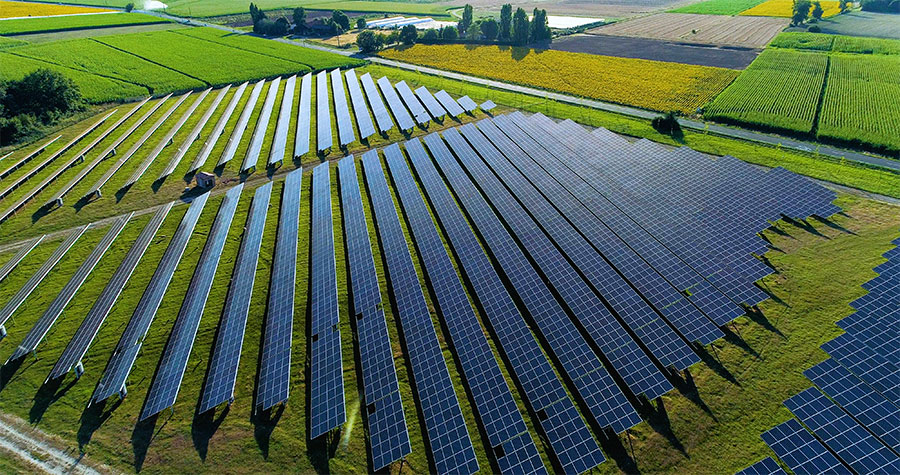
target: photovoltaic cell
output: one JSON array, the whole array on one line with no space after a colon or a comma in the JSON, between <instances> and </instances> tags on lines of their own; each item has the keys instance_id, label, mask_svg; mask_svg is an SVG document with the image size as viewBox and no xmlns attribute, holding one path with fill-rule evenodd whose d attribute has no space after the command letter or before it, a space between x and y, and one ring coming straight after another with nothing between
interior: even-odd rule
<instances>
[{"instance_id":1,"label":"photovoltaic cell","mask_svg":"<svg viewBox=\"0 0 900 475\"><path fill-rule=\"evenodd\" d=\"M189 172L195 171L204 166L213 149L216 145L230 119L233 114L245 91L248 83L244 82L237 88L222 114L204 143L203 147L190 165Z\"/></svg>"},{"instance_id":2,"label":"photovoltaic cell","mask_svg":"<svg viewBox=\"0 0 900 475\"><path fill-rule=\"evenodd\" d=\"M133 213L129 213L114 221L111 225L109 230L73 275L44 313L31 329L20 344L7 361L13 361L22 357L35 350L78 290L93 270L97 264L130 219Z\"/></svg>"},{"instance_id":3,"label":"photovoltaic cell","mask_svg":"<svg viewBox=\"0 0 900 475\"><path fill-rule=\"evenodd\" d=\"M62 243L56 248L54 252L29 279L6 304L0 311L0 329L13 314L24 302L27 298L63 257L86 230L89 226L81 226L72 231Z\"/></svg>"},{"instance_id":4,"label":"photovoltaic cell","mask_svg":"<svg viewBox=\"0 0 900 475\"><path fill-rule=\"evenodd\" d=\"M778 475L787 473L770 457L767 457L739 472L735 475Z\"/></svg>"},{"instance_id":5,"label":"photovoltaic cell","mask_svg":"<svg viewBox=\"0 0 900 475\"><path fill-rule=\"evenodd\" d=\"M191 235L208 198L210 193L204 193L193 200L175 232L136 308L118 343L92 396L91 403L100 402L125 389L125 383L142 345L142 341L152 322L177 266L180 261Z\"/></svg>"},{"instance_id":6,"label":"photovoltaic cell","mask_svg":"<svg viewBox=\"0 0 900 475\"><path fill-rule=\"evenodd\" d=\"M821 348L848 370L866 382L894 404L900 405L900 371L897 367L849 334L845 333L836 338L823 344Z\"/></svg>"},{"instance_id":7,"label":"photovoltaic cell","mask_svg":"<svg viewBox=\"0 0 900 475\"><path fill-rule=\"evenodd\" d=\"M458 103L444 90L441 90L434 94L434 96L436 99L451 116L456 117L465 113Z\"/></svg>"},{"instance_id":8,"label":"photovoltaic cell","mask_svg":"<svg viewBox=\"0 0 900 475\"><path fill-rule=\"evenodd\" d=\"M394 88L386 77L381 77L378 81L378 86L384 96L393 115L398 125L401 130L412 130L415 126L412 118L401 101Z\"/></svg>"},{"instance_id":9,"label":"photovoltaic cell","mask_svg":"<svg viewBox=\"0 0 900 475\"><path fill-rule=\"evenodd\" d=\"M63 376L79 363L84 356L97 334L100 328L146 250L174 203L174 201L159 207L141 233L132 245L128 252L84 319L51 371L48 380L55 379Z\"/></svg>"},{"instance_id":10,"label":"photovoltaic cell","mask_svg":"<svg viewBox=\"0 0 900 475\"><path fill-rule=\"evenodd\" d=\"M301 86L300 101L298 107L298 111L297 128L295 136L294 153L294 158L298 158L309 152L310 146L311 112L311 98L312 94L311 90L312 78L312 73L308 73L302 77Z\"/></svg>"},{"instance_id":11,"label":"photovoltaic cell","mask_svg":"<svg viewBox=\"0 0 900 475\"><path fill-rule=\"evenodd\" d=\"M241 167L241 171L245 171L256 168L269 124L272 112L274 108L281 81L281 77L276 77L269 85L262 109L259 116Z\"/></svg>"},{"instance_id":12,"label":"photovoltaic cell","mask_svg":"<svg viewBox=\"0 0 900 475\"><path fill-rule=\"evenodd\" d=\"M233 400L238 368L256 273L258 260L273 183L269 182L257 188L254 194L240 248L228 291L202 396L199 412L204 413L221 403Z\"/></svg>"},{"instance_id":13,"label":"photovoltaic cell","mask_svg":"<svg viewBox=\"0 0 900 475\"><path fill-rule=\"evenodd\" d=\"M271 165L278 163L283 162L286 153L288 129L290 124L293 104L296 79L296 74L287 79L277 122L271 150L269 155L268 164Z\"/></svg>"},{"instance_id":14,"label":"photovoltaic cell","mask_svg":"<svg viewBox=\"0 0 900 475\"><path fill-rule=\"evenodd\" d=\"M483 111L489 111L495 108L496 104L492 101L488 100L484 102L479 106Z\"/></svg>"},{"instance_id":15,"label":"photovoltaic cell","mask_svg":"<svg viewBox=\"0 0 900 475\"><path fill-rule=\"evenodd\" d=\"M268 297L268 312L266 317L260 370L256 402L257 408L266 411L277 404L287 400L289 392L291 346L295 292L300 200L303 169L298 169L286 175L282 197L273 264L273 268Z\"/></svg>"},{"instance_id":16,"label":"photovoltaic cell","mask_svg":"<svg viewBox=\"0 0 900 475\"><path fill-rule=\"evenodd\" d=\"M330 72L331 78L331 83L335 106L335 111L337 119L340 145L344 146L351 143L356 140L349 108L340 71L340 69L335 69Z\"/></svg>"},{"instance_id":17,"label":"photovoltaic cell","mask_svg":"<svg viewBox=\"0 0 900 475\"><path fill-rule=\"evenodd\" d=\"M15 268L36 246L42 242L46 235L42 235L29 241L22 245L13 257L0 268L0 282L2 282Z\"/></svg>"},{"instance_id":18,"label":"photovoltaic cell","mask_svg":"<svg viewBox=\"0 0 900 475\"><path fill-rule=\"evenodd\" d=\"M328 92L327 73L323 70L318 73L316 79L317 95L316 93L317 116L317 151L323 151L330 149L333 145L332 138L332 126Z\"/></svg>"},{"instance_id":19,"label":"photovoltaic cell","mask_svg":"<svg viewBox=\"0 0 900 475\"><path fill-rule=\"evenodd\" d=\"M353 69L350 69L345 72L346 81L356 119L357 127L361 138L365 139L375 134L376 132L359 82Z\"/></svg>"},{"instance_id":20,"label":"photovoltaic cell","mask_svg":"<svg viewBox=\"0 0 900 475\"><path fill-rule=\"evenodd\" d=\"M472 112L476 110L478 106L469 96L465 95L465 96L460 97L457 101L462 108L467 112Z\"/></svg>"},{"instance_id":21,"label":"photovoltaic cell","mask_svg":"<svg viewBox=\"0 0 900 475\"><path fill-rule=\"evenodd\" d=\"M480 422L485 429L493 454L498 454L498 463L517 473L544 472L544 467L530 434L517 407L467 296L421 196L398 145L393 144L384 150L398 194L418 250L456 353L460 361L466 383L474 400Z\"/></svg>"},{"instance_id":22,"label":"photovoltaic cell","mask_svg":"<svg viewBox=\"0 0 900 475\"><path fill-rule=\"evenodd\" d=\"M0 173L0 180L4 179L10 175L16 170L26 164L45 151L48 146L51 145L61 138L62 136L60 135L44 143L36 149L30 152L25 156L1 172Z\"/></svg>"},{"instance_id":23,"label":"photovoltaic cell","mask_svg":"<svg viewBox=\"0 0 900 475\"><path fill-rule=\"evenodd\" d=\"M446 111L428 90L424 85L415 90L415 93L427 109L430 115L436 119L440 118L446 115Z\"/></svg>"},{"instance_id":24,"label":"photovoltaic cell","mask_svg":"<svg viewBox=\"0 0 900 475\"><path fill-rule=\"evenodd\" d=\"M235 155L238 147L249 123L250 118L255 108L266 80L260 80L255 84L238 120L234 127L224 150L216 166L221 165L231 160Z\"/></svg>"},{"instance_id":25,"label":"photovoltaic cell","mask_svg":"<svg viewBox=\"0 0 900 475\"><path fill-rule=\"evenodd\" d=\"M404 103L412 114L418 124L424 124L430 121L431 118L428 113L416 97L416 96L405 82L406 81L401 81L395 84L395 87Z\"/></svg>"},{"instance_id":26,"label":"photovoltaic cell","mask_svg":"<svg viewBox=\"0 0 900 475\"><path fill-rule=\"evenodd\" d=\"M174 405L195 339L200 322L237 205L244 185L240 183L226 193L209 234L180 310L173 327L156 374L151 385L140 419L144 420Z\"/></svg>"},{"instance_id":27,"label":"photovoltaic cell","mask_svg":"<svg viewBox=\"0 0 900 475\"><path fill-rule=\"evenodd\" d=\"M762 434L762 439L791 470L796 473L852 473L840 461L794 419L791 419Z\"/></svg>"},{"instance_id":28,"label":"photovoltaic cell","mask_svg":"<svg viewBox=\"0 0 900 475\"><path fill-rule=\"evenodd\" d=\"M217 109L219 105L230 90L232 86L229 84L222 88L196 124L178 148L176 153L167 165L160 178L167 176L174 172L189 149L200 135L201 132ZM191 171L196 170L196 168L191 168ZM206 157L203 157L204 162Z\"/></svg>"},{"instance_id":29,"label":"photovoltaic cell","mask_svg":"<svg viewBox=\"0 0 900 475\"><path fill-rule=\"evenodd\" d=\"M382 133L386 132L393 128L394 124L378 91L369 73L365 73L360 78L363 88L379 129Z\"/></svg>"},{"instance_id":30,"label":"photovoltaic cell","mask_svg":"<svg viewBox=\"0 0 900 475\"><path fill-rule=\"evenodd\" d=\"M395 311L400 320L415 384L415 390L424 416L434 468L437 473L474 473L478 471L478 465L465 423L430 316L395 208L376 151L372 150L363 156L363 162L367 185L374 210L376 223L395 301Z\"/></svg>"}]
</instances>

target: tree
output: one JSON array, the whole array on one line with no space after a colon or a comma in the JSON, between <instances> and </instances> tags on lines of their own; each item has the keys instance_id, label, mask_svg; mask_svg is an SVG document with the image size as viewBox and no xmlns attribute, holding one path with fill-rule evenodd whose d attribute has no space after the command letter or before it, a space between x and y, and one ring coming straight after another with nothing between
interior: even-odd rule
<instances>
[{"instance_id":1,"label":"tree","mask_svg":"<svg viewBox=\"0 0 900 475\"><path fill-rule=\"evenodd\" d=\"M387 44L395 44L399 42L399 32L395 30L394 30L384 38L384 43Z\"/></svg>"},{"instance_id":2,"label":"tree","mask_svg":"<svg viewBox=\"0 0 900 475\"><path fill-rule=\"evenodd\" d=\"M531 31L530 35L532 43L551 39L551 33L548 24L546 10L540 10L536 8L533 11L533 15L531 23Z\"/></svg>"},{"instance_id":3,"label":"tree","mask_svg":"<svg viewBox=\"0 0 900 475\"><path fill-rule=\"evenodd\" d=\"M331 18L335 25L341 27L342 31L346 31L350 29L350 22L349 18L346 14L339 10L333 10Z\"/></svg>"},{"instance_id":4,"label":"tree","mask_svg":"<svg viewBox=\"0 0 900 475\"><path fill-rule=\"evenodd\" d=\"M451 42L457 40L459 35L458 36L458 31L455 27L451 26L446 26L441 29L441 38L445 41Z\"/></svg>"},{"instance_id":5,"label":"tree","mask_svg":"<svg viewBox=\"0 0 900 475\"><path fill-rule=\"evenodd\" d=\"M512 12L512 8L511 4L504 4L501 8L499 28L499 39L505 41L511 39Z\"/></svg>"},{"instance_id":6,"label":"tree","mask_svg":"<svg viewBox=\"0 0 900 475\"><path fill-rule=\"evenodd\" d=\"M473 8L470 4L466 4L463 9L462 19L457 23L457 27L460 34L464 35L473 22Z\"/></svg>"},{"instance_id":7,"label":"tree","mask_svg":"<svg viewBox=\"0 0 900 475\"><path fill-rule=\"evenodd\" d=\"M250 14L252 22L255 24L264 19L267 18L265 13L261 10L252 2L250 5Z\"/></svg>"},{"instance_id":8,"label":"tree","mask_svg":"<svg viewBox=\"0 0 900 475\"><path fill-rule=\"evenodd\" d=\"M811 8L811 4L810 0L794 0L793 5L792 21L791 22L792 25L797 25L801 24L807 20Z\"/></svg>"},{"instance_id":9,"label":"tree","mask_svg":"<svg viewBox=\"0 0 900 475\"><path fill-rule=\"evenodd\" d=\"M529 34L529 23L527 15L524 9L518 8L513 16L512 29L512 40L514 44L520 46L528 44Z\"/></svg>"},{"instance_id":10,"label":"tree","mask_svg":"<svg viewBox=\"0 0 900 475\"><path fill-rule=\"evenodd\" d=\"M366 28L367 24L366 19L362 17L361 17L357 19L356 24L356 28L360 30L362 30Z\"/></svg>"},{"instance_id":11,"label":"tree","mask_svg":"<svg viewBox=\"0 0 900 475\"><path fill-rule=\"evenodd\" d=\"M55 121L59 118L84 109L84 101L77 85L70 79L61 73L49 69L41 68L30 73L19 80L6 83L5 92L0 97L0 114L10 117L21 115L29 115L45 124Z\"/></svg>"},{"instance_id":12,"label":"tree","mask_svg":"<svg viewBox=\"0 0 900 475\"><path fill-rule=\"evenodd\" d=\"M494 41L498 37L499 29L499 25L497 21L492 18L485 20L481 22L481 32L487 41Z\"/></svg>"},{"instance_id":13,"label":"tree","mask_svg":"<svg viewBox=\"0 0 900 475\"><path fill-rule=\"evenodd\" d=\"M437 42L440 38L437 30L433 28L429 28L431 29L426 30L423 36L422 40L425 42L432 43Z\"/></svg>"},{"instance_id":14,"label":"tree","mask_svg":"<svg viewBox=\"0 0 900 475\"><path fill-rule=\"evenodd\" d=\"M813 4L813 8L811 14L815 21L817 22L821 19L824 12L821 5L820 1L816 0Z\"/></svg>"},{"instance_id":15,"label":"tree","mask_svg":"<svg viewBox=\"0 0 900 475\"><path fill-rule=\"evenodd\" d=\"M285 18L281 17L274 21L267 18L264 18L254 24L254 32L260 34L268 36L278 37L286 35L289 28L289 24Z\"/></svg>"},{"instance_id":16,"label":"tree","mask_svg":"<svg viewBox=\"0 0 900 475\"><path fill-rule=\"evenodd\" d=\"M466 32L466 38L470 40L477 40L481 38L481 22L473 22L469 27Z\"/></svg>"},{"instance_id":17,"label":"tree","mask_svg":"<svg viewBox=\"0 0 900 475\"><path fill-rule=\"evenodd\" d=\"M134 7L134 3L128 3L125 7L125 11L130 13L131 12L133 11Z\"/></svg>"},{"instance_id":18,"label":"tree","mask_svg":"<svg viewBox=\"0 0 900 475\"><path fill-rule=\"evenodd\" d=\"M303 7L293 8L292 17L293 23L296 32L301 32L306 30L307 13Z\"/></svg>"},{"instance_id":19,"label":"tree","mask_svg":"<svg viewBox=\"0 0 900 475\"><path fill-rule=\"evenodd\" d=\"M383 39L381 35L377 35L373 30L366 30L357 35L356 42L361 52L366 53L373 53L379 50L383 45Z\"/></svg>"},{"instance_id":20,"label":"tree","mask_svg":"<svg viewBox=\"0 0 900 475\"><path fill-rule=\"evenodd\" d=\"M418 37L418 33L416 27L413 25L406 25L401 28L399 38L400 42L405 45L414 45Z\"/></svg>"},{"instance_id":21,"label":"tree","mask_svg":"<svg viewBox=\"0 0 900 475\"><path fill-rule=\"evenodd\" d=\"M651 122L651 126L660 133L663 134L673 136L680 135L682 130L674 112L668 112L667 114L655 117Z\"/></svg>"}]
</instances>

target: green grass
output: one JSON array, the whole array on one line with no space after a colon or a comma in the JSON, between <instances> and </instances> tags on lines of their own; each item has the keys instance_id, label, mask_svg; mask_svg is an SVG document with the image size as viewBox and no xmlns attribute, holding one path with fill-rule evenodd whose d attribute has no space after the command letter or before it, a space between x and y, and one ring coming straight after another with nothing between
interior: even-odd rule
<instances>
[{"instance_id":1,"label":"green grass","mask_svg":"<svg viewBox=\"0 0 900 475\"><path fill-rule=\"evenodd\" d=\"M793 49L823 51L831 51L836 36L832 35L798 32L782 32L772 40L769 46L772 47Z\"/></svg>"},{"instance_id":2,"label":"green grass","mask_svg":"<svg viewBox=\"0 0 900 475\"><path fill-rule=\"evenodd\" d=\"M111 13L105 14L62 16L8 20L0 21L0 35L20 34L59 31L110 27L149 24L156 23L165 23L169 21L159 17L136 13Z\"/></svg>"},{"instance_id":3,"label":"green grass","mask_svg":"<svg viewBox=\"0 0 900 475\"><path fill-rule=\"evenodd\" d=\"M304 0L292 2L285 0L261 0L254 3L264 10L290 9L301 6L309 10L323 10L328 11L336 9L351 12L374 12L397 13L416 15L423 15L446 18L450 16L446 11L451 6L435 3L439 0L415 1L384 1L346 0L342 1L326 0ZM244 14L248 12L248 3L241 0L173 0L165 3L169 6L164 12L174 15L188 17L209 17L236 14ZM79 2L86 5L124 7L130 0L83 0ZM453 6L460 7L463 3L454 3Z\"/></svg>"},{"instance_id":4,"label":"green grass","mask_svg":"<svg viewBox=\"0 0 900 475\"><path fill-rule=\"evenodd\" d=\"M725 15L736 15L741 12L757 5L766 0L707 0L671 10L669 12L680 13L704 14Z\"/></svg>"},{"instance_id":5,"label":"green grass","mask_svg":"<svg viewBox=\"0 0 900 475\"><path fill-rule=\"evenodd\" d=\"M769 45L773 47L796 49L826 51L845 53L888 55L900 55L900 40L845 36L820 33L798 32L782 32Z\"/></svg>"},{"instance_id":6,"label":"green grass","mask_svg":"<svg viewBox=\"0 0 900 475\"><path fill-rule=\"evenodd\" d=\"M0 37L0 50L11 47L16 46L20 46L28 44L28 42L20 39L5 37Z\"/></svg>"},{"instance_id":7,"label":"green grass","mask_svg":"<svg viewBox=\"0 0 900 475\"><path fill-rule=\"evenodd\" d=\"M114 79L107 78L83 71L56 65L55 64L9 54L16 48L11 48L0 53L0 63L4 64L0 71L0 80L16 80L37 69L45 68L57 71L72 79L78 87L86 100L93 103L97 103L134 98L147 94L146 88Z\"/></svg>"}]
</instances>

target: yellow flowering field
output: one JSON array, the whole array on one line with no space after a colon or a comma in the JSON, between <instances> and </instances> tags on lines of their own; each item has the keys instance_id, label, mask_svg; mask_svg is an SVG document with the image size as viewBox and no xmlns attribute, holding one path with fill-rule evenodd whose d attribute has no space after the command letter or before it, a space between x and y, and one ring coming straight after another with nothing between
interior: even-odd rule
<instances>
[{"instance_id":1,"label":"yellow flowering field","mask_svg":"<svg viewBox=\"0 0 900 475\"><path fill-rule=\"evenodd\" d=\"M757 16L778 17L791 18L793 10L793 0L768 0L764 2L740 13L740 15L747 16ZM834 16L840 13L839 1L833 0L822 0L821 5L824 12L822 18Z\"/></svg>"},{"instance_id":2,"label":"yellow flowering field","mask_svg":"<svg viewBox=\"0 0 900 475\"><path fill-rule=\"evenodd\" d=\"M0 19L7 18L50 16L76 14L105 12L112 10L98 8L63 5L23 2L0 0Z\"/></svg>"},{"instance_id":3,"label":"yellow flowering field","mask_svg":"<svg viewBox=\"0 0 900 475\"><path fill-rule=\"evenodd\" d=\"M416 45L408 48L383 50L380 54L386 58L570 94L660 111L678 111L684 113L693 113L723 90L738 75L738 71L721 68L548 50L536 50L495 46L447 45Z\"/></svg>"}]
</instances>

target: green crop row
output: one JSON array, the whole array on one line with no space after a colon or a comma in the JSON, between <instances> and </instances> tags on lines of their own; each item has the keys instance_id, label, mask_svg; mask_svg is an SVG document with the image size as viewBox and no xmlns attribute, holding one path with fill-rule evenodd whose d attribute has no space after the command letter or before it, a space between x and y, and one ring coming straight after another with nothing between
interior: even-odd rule
<instances>
[{"instance_id":1,"label":"green crop row","mask_svg":"<svg viewBox=\"0 0 900 475\"><path fill-rule=\"evenodd\" d=\"M767 50L762 53L740 76L705 108L704 115L708 118L726 122L745 123L765 128L803 133L812 132L819 99L825 77L828 55L780 50Z\"/></svg>"},{"instance_id":2,"label":"green crop row","mask_svg":"<svg viewBox=\"0 0 900 475\"><path fill-rule=\"evenodd\" d=\"M761 3L766 0L708 0L697 3L670 10L671 12L676 13L708 14L721 15L736 15Z\"/></svg>"},{"instance_id":3,"label":"green crop row","mask_svg":"<svg viewBox=\"0 0 900 475\"><path fill-rule=\"evenodd\" d=\"M802 32L786 32L779 34L769 45L780 48L837 52L844 53L900 55L900 40L863 37L856 37L826 34Z\"/></svg>"},{"instance_id":4,"label":"green crop row","mask_svg":"<svg viewBox=\"0 0 900 475\"><path fill-rule=\"evenodd\" d=\"M0 35L19 34L82 29L161 23L169 22L159 17L135 13L103 13L105 14L75 15L7 20L0 22Z\"/></svg>"},{"instance_id":5,"label":"green crop row","mask_svg":"<svg viewBox=\"0 0 900 475\"><path fill-rule=\"evenodd\" d=\"M87 100L94 103L99 103L141 96L147 93L146 88L133 84L100 76L95 74L13 54L10 53L19 48L10 48L0 54L0 80L18 80L33 71L42 68L50 69L61 73L73 80Z\"/></svg>"}]
</instances>

